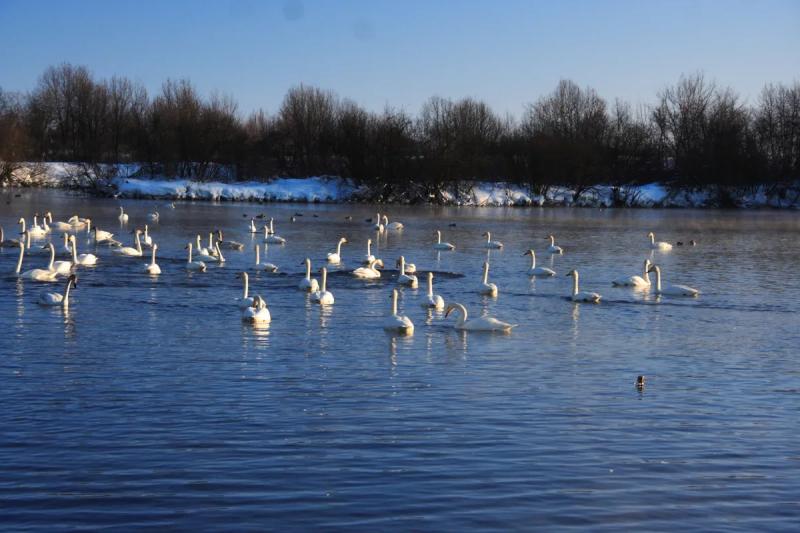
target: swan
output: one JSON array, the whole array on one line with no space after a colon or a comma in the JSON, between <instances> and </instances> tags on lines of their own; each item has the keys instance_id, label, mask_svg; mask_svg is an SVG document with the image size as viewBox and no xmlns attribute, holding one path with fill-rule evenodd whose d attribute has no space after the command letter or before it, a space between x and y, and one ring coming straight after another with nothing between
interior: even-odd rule
<instances>
[{"instance_id":1,"label":"swan","mask_svg":"<svg viewBox=\"0 0 800 533\"><path fill-rule=\"evenodd\" d=\"M327 280L327 268L323 267L321 269L321 285L320 289L312 294L312 301L313 301L321 305L330 305L334 304L334 297L332 293L326 290Z\"/></svg>"},{"instance_id":2,"label":"swan","mask_svg":"<svg viewBox=\"0 0 800 533\"><path fill-rule=\"evenodd\" d=\"M235 241L224 241L223 234L222 230L217 230L218 238L218 242L222 248L233 250L244 250L245 244Z\"/></svg>"},{"instance_id":3,"label":"swan","mask_svg":"<svg viewBox=\"0 0 800 533\"><path fill-rule=\"evenodd\" d=\"M544 277L555 276L556 272L549 268L536 266L536 258L534 249L530 249L522 255L531 255L531 266L528 272L528 276Z\"/></svg>"},{"instance_id":4,"label":"swan","mask_svg":"<svg viewBox=\"0 0 800 533\"><path fill-rule=\"evenodd\" d=\"M555 245L555 239L553 235L550 235L544 239L549 240L551 244L547 248L547 252L551 254L563 254L563 249L559 246Z\"/></svg>"},{"instance_id":5,"label":"swan","mask_svg":"<svg viewBox=\"0 0 800 533\"><path fill-rule=\"evenodd\" d=\"M454 245L448 242L442 242L441 237L441 231L436 229L437 238L437 242L433 245L433 249L440 250L451 251L455 249Z\"/></svg>"},{"instance_id":6,"label":"swan","mask_svg":"<svg viewBox=\"0 0 800 533\"><path fill-rule=\"evenodd\" d=\"M376 268L380 265L381 269L384 265L381 259L374 259L368 266L355 269L352 273L355 277L363 279L377 279L381 277L381 272Z\"/></svg>"},{"instance_id":7,"label":"swan","mask_svg":"<svg viewBox=\"0 0 800 533\"><path fill-rule=\"evenodd\" d=\"M73 215L73 216L69 218L67 222L74 228L72 229L78 230L83 228L91 223L91 220L87 218L81 218L77 215Z\"/></svg>"},{"instance_id":8,"label":"swan","mask_svg":"<svg viewBox=\"0 0 800 533\"><path fill-rule=\"evenodd\" d=\"M20 233L23 234L27 232L29 236L33 239L40 239L46 237L47 233L44 229L40 227L35 223L30 228L26 228L26 223L24 218L20 218L18 222L21 225L21 229Z\"/></svg>"},{"instance_id":9,"label":"swan","mask_svg":"<svg viewBox=\"0 0 800 533\"><path fill-rule=\"evenodd\" d=\"M89 266L93 266L97 264L98 258L93 254L82 254L78 255L77 252L76 239L73 234L70 238L70 244L71 254L73 261L74 265Z\"/></svg>"},{"instance_id":10,"label":"swan","mask_svg":"<svg viewBox=\"0 0 800 533\"><path fill-rule=\"evenodd\" d=\"M201 261L193 261L192 253L193 251L193 243L189 242L186 249L188 249L188 258L186 266L187 270L193 271L206 272L207 267L205 263Z\"/></svg>"},{"instance_id":11,"label":"swan","mask_svg":"<svg viewBox=\"0 0 800 533\"><path fill-rule=\"evenodd\" d=\"M338 265L341 261L341 246L349 241L345 237L341 237L338 242L335 252L329 252L327 255L327 262L333 264Z\"/></svg>"},{"instance_id":12,"label":"swan","mask_svg":"<svg viewBox=\"0 0 800 533\"><path fill-rule=\"evenodd\" d=\"M375 220L378 221L372 227L380 233L381 233L386 229L383 223L382 224L382 219L380 213L377 213L376 216Z\"/></svg>"},{"instance_id":13,"label":"swan","mask_svg":"<svg viewBox=\"0 0 800 533\"><path fill-rule=\"evenodd\" d=\"M316 279L311 278L311 262L310 258L306 258L303 264L305 265L306 269L306 273L304 278L300 282L297 288L306 292L317 292L319 289L319 285Z\"/></svg>"},{"instance_id":14,"label":"swan","mask_svg":"<svg viewBox=\"0 0 800 533\"><path fill-rule=\"evenodd\" d=\"M662 286L661 279L661 271L659 266L655 265L650 267L649 272L655 272L656 276L656 288L655 292L657 295L680 296L695 297L699 296L700 292L699 290L683 285L668 285Z\"/></svg>"},{"instance_id":15,"label":"swan","mask_svg":"<svg viewBox=\"0 0 800 533\"><path fill-rule=\"evenodd\" d=\"M154 212L149 214L148 217L151 221L155 222L159 222L160 218L160 215L158 211L156 211Z\"/></svg>"},{"instance_id":16,"label":"swan","mask_svg":"<svg viewBox=\"0 0 800 533\"><path fill-rule=\"evenodd\" d=\"M571 270L566 276L573 276L573 288L571 297L572 301L578 302L599 303L601 299L601 295L593 292L585 292L579 291L579 275L577 270Z\"/></svg>"},{"instance_id":17,"label":"swan","mask_svg":"<svg viewBox=\"0 0 800 533\"><path fill-rule=\"evenodd\" d=\"M219 258L219 256L215 242L214 237L214 233L209 231L208 238L208 248L207 248L209 255Z\"/></svg>"},{"instance_id":18,"label":"swan","mask_svg":"<svg viewBox=\"0 0 800 533\"><path fill-rule=\"evenodd\" d=\"M255 257L256 261L255 266L256 270L260 269L270 273L274 273L278 271L278 267L273 264L268 262L261 264L260 261L260 244L256 244L254 247L255 253ZM266 252L266 245L265 243L265 254Z\"/></svg>"},{"instance_id":19,"label":"swan","mask_svg":"<svg viewBox=\"0 0 800 533\"><path fill-rule=\"evenodd\" d=\"M65 222L61 221L57 221L53 222L52 213L48 212L45 216L49 219L49 223L58 231L63 232L68 232L72 231L76 229L72 224Z\"/></svg>"},{"instance_id":20,"label":"swan","mask_svg":"<svg viewBox=\"0 0 800 533\"><path fill-rule=\"evenodd\" d=\"M372 240L368 238L367 243L367 253L364 257L362 264L366 266L371 265L369 264L373 262L377 259L376 258L371 252L371 248Z\"/></svg>"},{"instance_id":21,"label":"swan","mask_svg":"<svg viewBox=\"0 0 800 533\"><path fill-rule=\"evenodd\" d=\"M490 249L502 249L503 247L503 243L499 241L492 241L491 238L491 234L490 232L486 232L483 236L487 237L487 240L484 246L485 248Z\"/></svg>"},{"instance_id":22,"label":"swan","mask_svg":"<svg viewBox=\"0 0 800 533\"><path fill-rule=\"evenodd\" d=\"M517 325L504 322L490 316L486 315L468 321L468 313L466 308L462 304L454 303L447 306L445 318L452 312L457 310L460 314L454 326L455 329L470 331L501 332L509 332Z\"/></svg>"},{"instance_id":23,"label":"swan","mask_svg":"<svg viewBox=\"0 0 800 533\"><path fill-rule=\"evenodd\" d=\"M392 222L390 223L387 216L383 215L382 221L385 228L385 229L390 230L401 230L405 227L404 226L401 222Z\"/></svg>"},{"instance_id":24,"label":"swan","mask_svg":"<svg viewBox=\"0 0 800 533\"><path fill-rule=\"evenodd\" d=\"M411 274L406 274L406 267L405 258L401 255L398 260L400 272L398 276L398 284L412 288L418 288L418 280L416 276Z\"/></svg>"},{"instance_id":25,"label":"swan","mask_svg":"<svg viewBox=\"0 0 800 533\"><path fill-rule=\"evenodd\" d=\"M384 320L384 329L388 331L393 331L401 334L412 335L415 327L409 317L398 315L398 293L397 289L393 289L391 299L391 315Z\"/></svg>"},{"instance_id":26,"label":"swan","mask_svg":"<svg viewBox=\"0 0 800 533\"><path fill-rule=\"evenodd\" d=\"M243 295L241 298L237 299L239 307L242 309L252 306L254 302L254 298L249 296L249 276L247 272L242 272L239 276L243 281Z\"/></svg>"},{"instance_id":27,"label":"swan","mask_svg":"<svg viewBox=\"0 0 800 533\"><path fill-rule=\"evenodd\" d=\"M48 292L40 294L37 303L44 306L60 306L66 309L69 305L69 296L71 287L77 288L77 277L73 274L68 277L68 278L65 290L63 294Z\"/></svg>"},{"instance_id":28,"label":"swan","mask_svg":"<svg viewBox=\"0 0 800 533\"><path fill-rule=\"evenodd\" d=\"M211 256L211 248L203 247L201 241L201 237L198 233L196 236L196 247L195 251L198 256Z\"/></svg>"},{"instance_id":29,"label":"swan","mask_svg":"<svg viewBox=\"0 0 800 533\"><path fill-rule=\"evenodd\" d=\"M489 263L484 261L483 268L482 282L479 287L479 294L487 296L496 297L498 294L498 288L496 284L488 282Z\"/></svg>"},{"instance_id":30,"label":"swan","mask_svg":"<svg viewBox=\"0 0 800 533\"><path fill-rule=\"evenodd\" d=\"M429 271L427 278L427 295L425 300L420 304L424 308L429 308L439 310L443 309L445 305L444 299L439 295L434 294L433 289L433 273Z\"/></svg>"},{"instance_id":31,"label":"swan","mask_svg":"<svg viewBox=\"0 0 800 533\"><path fill-rule=\"evenodd\" d=\"M24 279L28 279L36 281L49 282L56 281L57 277L57 272L47 269L35 269L29 270L20 274L25 251L25 247L21 244L20 247L20 251L15 271L15 274Z\"/></svg>"},{"instance_id":32,"label":"swan","mask_svg":"<svg viewBox=\"0 0 800 533\"><path fill-rule=\"evenodd\" d=\"M265 237L264 241L268 243L274 244L278 244L282 245L286 243L286 239L280 236L276 235L274 229L273 224L273 220L271 217L269 226L264 226L265 233Z\"/></svg>"},{"instance_id":33,"label":"swan","mask_svg":"<svg viewBox=\"0 0 800 533\"><path fill-rule=\"evenodd\" d=\"M673 247L671 244L663 241L655 241L655 236L653 232L649 232L648 237L650 240L650 249L656 250L667 251L672 249Z\"/></svg>"},{"instance_id":34,"label":"swan","mask_svg":"<svg viewBox=\"0 0 800 533\"><path fill-rule=\"evenodd\" d=\"M101 230L96 227L92 228L92 230L94 235L94 239L96 243L110 243L117 242L113 238L113 233L107 231Z\"/></svg>"},{"instance_id":35,"label":"swan","mask_svg":"<svg viewBox=\"0 0 800 533\"><path fill-rule=\"evenodd\" d=\"M113 252L118 255L133 257L141 257L143 254L140 239L141 230L136 229L135 234L135 242L136 248L127 246L114 249Z\"/></svg>"},{"instance_id":36,"label":"swan","mask_svg":"<svg viewBox=\"0 0 800 533\"><path fill-rule=\"evenodd\" d=\"M142 236L142 241L145 245L149 247L152 246L153 242L152 238L149 234L149 229L147 224L145 224L144 228L144 232Z\"/></svg>"},{"instance_id":37,"label":"swan","mask_svg":"<svg viewBox=\"0 0 800 533\"><path fill-rule=\"evenodd\" d=\"M68 233L62 233L63 241L62 253L66 253L69 257L71 254L71 246L70 241L71 243L70 235L66 234Z\"/></svg>"},{"instance_id":38,"label":"swan","mask_svg":"<svg viewBox=\"0 0 800 533\"><path fill-rule=\"evenodd\" d=\"M256 294L252 305L243 309L242 314L242 320L249 323L260 324L267 324L271 322L271 315L267 307L264 299L260 296Z\"/></svg>"},{"instance_id":39,"label":"swan","mask_svg":"<svg viewBox=\"0 0 800 533\"><path fill-rule=\"evenodd\" d=\"M251 217L250 223L248 227L248 231L251 233L258 233L259 231L256 226L255 223L255 219Z\"/></svg>"},{"instance_id":40,"label":"swan","mask_svg":"<svg viewBox=\"0 0 800 533\"><path fill-rule=\"evenodd\" d=\"M8 240L4 240L4 231L1 225L0 227L0 247L15 247L20 246L20 241L12 239Z\"/></svg>"},{"instance_id":41,"label":"swan","mask_svg":"<svg viewBox=\"0 0 800 533\"><path fill-rule=\"evenodd\" d=\"M128 214L125 213L123 207L121 206L119 207L120 211L120 215L118 216L118 220L123 224L128 222L129 218Z\"/></svg>"},{"instance_id":42,"label":"swan","mask_svg":"<svg viewBox=\"0 0 800 533\"><path fill-rule=\"evenodd\" d=\"M612 286L622 287L647 288L651 287L651 282L649 278L649 268L651 265L650 259L645 259L644 264L643 272L642 276L635 275L627 277L622 277L612 281Z\"/></svg>"},{"instance_id":43,"label":"swan","mask_svg":"<svg viewBox=\"0 0 800 533\"><path fill-rule=\"evenodd\" d=\"M73 264L71 261L55 261L55 248L52 243L48 243L44 248L49 249L50 253L50 261L48 266L48 270L55 271L59 275L68 275L71 271Z\"/></svg>"},{"instance_id":44,"label":"swan","mask_svg":"<svg viewBox=\"0 0 800 533\"><path fill-rule=\"evenodd\" d=\"M151 262L148 264L146 264L144 269L147 274L152 275L157 275L161 274L161 270L159 266L156 262L156 252L158 245L154 243L151 250Z\"/></svg>"},{"instance_id":45,"label":"swan","mask_svg":"<svg viewBox=\"0 0 800 533\"><path fill-rule=\"evenodd\" d=\"M34 220L33 227L41 229L44 233L45 235L51 232L51 228L48 225L47 220L47 216L45 215L42 220L42 224L40 227L38 224L38 214L34 214Z\"/></svg>"},{"instance_id":46,"label":"swan","mask_svg":"<svg viewBox=\"0 0 800 533\"><path fill-rule=\"evenodd\" d=\"M415 264L406 262L404 263L405 273L410 274L414 274L417 272L417 268ZM398 259L397 261L396 259L395 267L399 269L400 267L400 259Z\"/></svg>"},{"instance_id":47,"label":"swan","mask_svg":"<svg viewBox=\"0 0 800 533\"><path fill-rule=\"evenodd\" d=\"M214 248L216 260L221 264L226 262L226 260L222 253L218 243L215 243Z\"/></svg>"}]
</instances>

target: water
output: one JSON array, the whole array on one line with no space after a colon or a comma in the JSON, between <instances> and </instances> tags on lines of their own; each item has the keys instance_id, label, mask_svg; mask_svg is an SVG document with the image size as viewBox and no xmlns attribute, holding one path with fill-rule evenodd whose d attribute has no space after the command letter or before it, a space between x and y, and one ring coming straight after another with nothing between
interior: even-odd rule
<instances>
[{"instance_id":1,"label":"water","mask_svg":"<svg viewBox=\"0 0 800 533\"><path fill-rule=\"evenodd\" d=\"M69 313L36 305L38 293L63 286L0 278L0 403L0 524L11 530L97 526L235 530L294 529L387 530L502 529L796 530L800 513L800 453L797 446L800 381L797 359L800 341L797 213L646 210L390 208L407 229L378 239L365 220L379 208L368 206L280 205L181 203L172 211L159 202L124 201L132 223L120 230L116 202L47 191L24 191L20 198L0 194L0 219L9 239L18 217L50 209L60 221L77 212L130 242L129 231L156 207L163 216L152 229L164 275L152 280L141 271L147 259L115 258L102 246L98 268L81 268ZM245 216L263 212L272 215L288 246L270 246L266 258L282 267L280 275L251 274L251 290L266 296L274 322L264 330L243 325L234 302L242 287L235 275L253 261L253 252L225 252L229 262L200 275L184 272L185 245L195 234L222 227L228 239L251 243ZM421 269L436 271L436 292L466 305L475 317L484 311L519 325L510 335L458 333L440 313L427 314L417 303L426 290L402 290L400 307L417 325L413 337L395 337L381 330L400 252ZM700 244L653 255L668 282L689 284L704 291L700 299L662 298L610 287L610 279L640 272L650 230L669 241L696 239ZM328 278L336 305L320 310L295 289L308 255L318 268L341 234L352 241L343 248L345 264ZM346 273L363 254L368 236L377 242L372 250L388 264L380 282L356 281ZM507 246L490 254L491 280L501 288L497 300L476 294L484 258L481 234L488 229ZM580 269L582 287L604 295L601 306L568 302L570 268ZM535 246L540 264L554 267L559 277L529 281L524 249ZM458 249L437 255L430 246L437 227ZM551 232L567 253L551 259L543 252ZM0 272L12 272L18 251L0 250ZM47 256L26 259L26 268L45 265ZM643 392L633 385L639 373L649 379ZM81 252L89 249L85 234L78 234Z\"/></svg>"}]
</instances>

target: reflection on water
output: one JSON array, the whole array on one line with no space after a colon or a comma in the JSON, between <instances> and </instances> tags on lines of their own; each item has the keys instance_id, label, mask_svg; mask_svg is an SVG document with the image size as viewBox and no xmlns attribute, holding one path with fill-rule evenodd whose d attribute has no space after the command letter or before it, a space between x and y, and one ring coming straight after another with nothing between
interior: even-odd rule
<instances>
[{"instance_id":1,"label":"reflection on water","mask_svg":"<svg viewBox=\"0 0 800 533\"><path fill-rule=\"evenodd\" d=\"M101 257L96 269L81 268L69 311L39 306L35 299L49 286L7 277L0 280L0 316L9 318L0 346L0 460L3 464L3 524L12 529L108 527L166 529L261 529L275 522L293 529L399 530L538 529L672 529L791 530L795 525L785 504L800 494L800 462L795 460L799 381L797 350L800 339L800 278L788 275L800 259L800 219L794 213L560 209L473 209L390 206L388 216L406 223L404 231L378 233L363 219L375 216L376 206L214 204L185 202L161 211L161 222L150 226L163 275L151 279L143 270L150 257L120 258L82 236L81 250ZM119 202L48 191L25 191L0 216L0 224L10 228L20 215L51 210L59 220L77 212L106 229L118 227ZM521 325L508 335L455 331L453 318L421 306L427 270L435 271L436 293L465 305L474 317L484 313ZM638 273L646 256L663 265L668 279L698 287L704 293L698 299L656 298L651 292L611 287L611 279ZM319 307L297 288L306 255L318 269L341 234L354 244L343 248L344 265L332 269L328 281L337 303ZM244 252L225 251L227 266L210 265L207 273L185 272L186 242L218 227L228 239L248 243ZM397 336L383 330L397 273L391 266L401 253L418 266L420 289L400 289L399 310L415 322L414 336ZM253 246L264 238L246 231L250 213L275 217L276 230L289 244L265 249L280 271L273 276L253 270ZM243 289L237 272L249 271L252 293L265 295L274 321L268 326L243 324L236 301ZM351 277L371 236L374 253L388 263L380 280L366 282ZM126 244L160 202L124 201L131 220L116 236ZM582 286L604 295L600 305L571 303L568 269L579 268ZM669 253L650 252L646 235L651 229L663 240L699 240L698 247L677 247ZM533 245L538 261L558 272L554 278L528 278L529 259L521 254ZM498 299L478 294L482 262L489 259ZM444 228L455 252L432 251L434 230ZM0 272L12 272L18 254L0 249ZM544 253L549 232L567 250L562 257ZM506 249L487 251L480 235L488 230ZM633 385L638 374L649 376L645 391ZM42 267L45 253L29 262Z\"/></svg>"}]
</instances>

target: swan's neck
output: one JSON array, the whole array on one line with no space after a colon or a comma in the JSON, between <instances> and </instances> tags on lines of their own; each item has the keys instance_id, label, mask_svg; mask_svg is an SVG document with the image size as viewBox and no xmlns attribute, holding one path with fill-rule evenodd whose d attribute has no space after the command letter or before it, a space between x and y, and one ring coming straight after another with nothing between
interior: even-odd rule
<instances>
[{"instance_id":1,"label":"swan's neck","mask_svg":"<svg viewBox=\"0 0 800 533\"><path fill-rule=\"evenodd\" d=\"M326 292L327 280L327 269L323 268L322 271L322 276L321 291L322 293Z\"/></svg>"},{"instance_id":2,"label":"swan's neck","mask_svg":"<svg viewBox=\"0 0 800 533\"><path fill-rule=\"evenodd\" d=\"M341 253L341 248L342 244L343 244L341 240L340 240L337 245L337 255L340 255Z\"/></svg>"},{"instance_id":3,"label":"swan's neck","mask_svg":"<svg viewBox=\"0 0 800 533\"><path fill-rule=\"evenodd\" d=\"M550 235L552 236L549 236L550 244L550 246L554 246L554 242L555 242L554 236Z\"/></svg>"},{"instance_id":4,"label":"swan's neck","mask_svg":"<svg viewBox=\"0 0 800 533\"><path fill-rule=\"evenodd\" d=\"M30 232L26 232L25 235L25 248L29 250L30 250L31 244L31 236Z\"/></svg>"},{"instance_id":5,"label":"swan's neck","mask_svg":"<svg viewBox=\"0 0 800 533\"><path fill-rule=\"evenodd\" d=\"M0 245L4 240L4 231L1 225L0 227Z\"/></svg>"},{"instance_id":6,"label":"swan's neck","mask_svg":"<svg viewBox=\"0 0 800 533\"><path fill-rule=\"evenodd\" d=\"M144 230L144 234L146 240L149 235L149 229L147 224L146 223Z\"/></svg>"},{"instance_id":7,"label":"swan's neck","mask_svg":"<svg viewBox=\"0 0 800 533\"><path fill-rule=\"evenodd\" d=\"M462 326L466 323L468 315L467 309L462 305L460 304L454 304L460 313L460 316L456 324Z\"/></svg>"},{"instance_id":8,"label":"swan's neck","mask_svg":"<svg viewBox=\"0 0 800 533\"><path fill-rule=\"evenodd\" d=\"M397 316L398 312L398 295L396 290L394 290L392 294L392 315Z\"/></svg>"},{"instance_id":9,"label":"swan's neck","mask_svg":"<svg viewBox=\"0 0 800 533\"><path fill-rule=\"evenodd\" d=\"M650 283L649 272L650 263L649 262L645 262L644 266L643 275L643 279L648 283Z\"/></svg>"},{"instance_id":10,"label":"swan's neck","mask_svg":"<svg viewBox=\"0 0 800 533\"><path fill-rule=\"evenodd\" d=\"M91 220L87 220L87 234L91 232Z\"/></svg>"},{"instance_id":11,"label":"swan's neck","mask_svg":"<svg viewBox=\"0 0 800 533\"><path fill-rule=\"evenodd\" d=\"M432 273L429 273L428 278L428 282L427 286L428 290L428 297L431 298L433 297L433 277Z\"/></svg>"},{"instance_id":12,"label":"swan's neck","mask_svg":"<svg viewBox=\"0 0 800 533\"><path fill-rule=\"evenodd\" d=\"M260 263L260 246L258 245L255 246L256 265L257 267Z\"/></svg>"},{"instance_id":13,"label":"swan's neck","mask_svg":"<svg viewBox=\"0 0 800 533\"><path fill-rule=\"evenodd\" d=\"M661 292L661 272L659 268L655 268L656 280L656 292Z\"/></svg>"},{"instance_id":14,"label":"swan's neck","mask_svg":"<svg viewBox=\"0 0 800 533\"><path fill-rule=\"evenodd\" d=\"M50 261L48 266L48 270L53 270L54 266L55 254L55 249L51 242L49 245L50 251Z\"/></svg>"},{"instance_id":15,"label":"swan's neck","mask_svg":"<svg viewBox=\"0 0 800 533\"><path fill-rule=\"evenodd\" d=\"M487 243L490 242L491 242L491 235L488 231L487 233Z\"/></svg>"},{"instance_id":16,"label":"swan's neck","mask_svg":"<svg viewBox=\"0 0 800 533\"><path fill-rule=\"evenodd\" d=\"M311 262L308 258L305 263L306 265L306 279L310 281L311 277Z\"/></svg>"},{"instance_id":17,"label":"swan's neck","mask_svg":"<svg viewBox=\"0 0 800 533\"><path fill-rule=\"evenodd\" d=\"M137 251L139 254L140 255L142 254L142 250L141 245L139 233L137 232L135 235L135 242Z\"/></svg>"},{"instance_id":18,"label":"swan's neck","mask_svg":"<svg viewBox=\"0 0 800 533\"><path fill-rule=\"evenodd\" d=\"M120 206L120 215L121 217L124 213L123 207Z\"/></svg>"},{"instance_id":19,"label":"swan's neck","mask_svg":"<svg viewBox=\"0 0 800 533\"><path fill-rule=\"evenodd\" d=\"M400 274L401 276L405 275L405 261L403 256L401 256L400 259Z\"/></svg>"},{"instance_id":20,"label":"swan's neck","mask_svg":"<svg viewBox=\"0 0 800 533\"><path fill-rule=\"evenodd\" d=\"M192 252L193 246L192 248L192 243L189 243L188 246L188 263L192 263Z\"/></svg>"},{"instance_id":21,"label":"swan's neck","mask_svg":"<svg viewBox=\"0 0 800 533\"><path fill-rule=\"evenodd\" d=\"M156 264L156 246L153 246L151 254L151 266L155 266ZM73 249L73 254L75 251L73 247Z\"/></svg>"},{"instance_id":22,"label":"swan's neck","mask_svg":"<svg viewBox=\"0 0 800 533\"><path fill-rule=\"evenodd\" d=\"M532 249L530 252L531 258L531 270L535 269L536 265L536 262L535 253Z\"/></svg>"},{"instance_id":23,"label":"swan's neck","mask_svg":"<svg viewBox=\"0 0 800 533\"><path fill-rule=\"evenodd\" d=\"M72 279L68 279L64 295L62 302L62 306L64 307L68 307L69 303L69 296L71 287L73 282Z\"/></svg>"},{"instance_id":24,"label":"swan's neck","mask_svg":"<svg viewBox=\"0 0 800 533\"><path fill-rule=\"evenodd\" d=\"M267 225L264 225L264 232L265 240L269 235L269 233L270 231Z\"/></svg>"},{"instance_id":25,"label":"swan's neck","mask_svg":"<svg viewBox=\"0 0 800 533\"><path fill-rule=\"evenodd\" d=\"M33 226L31 226L35 228L38 227L38 215L34 215L33 220Z\"/></svg>"},{"instance_id":26,"label":"swan's neck","mask_svg":"<svg viewBox=\"0 0 800 533\"><path fill-rule=\"evenodd\" d=\"M21 233L23 233L24 234L26 230L26 223L24 219L21 219L19 223L21 227Z\"/></svg>"},{"instance_id":27,"label":"swan's neck","mask_svg":"<svg viewBox=\"0 0 800 533\"><path fill-rule=\"evenodd\" d=\"M217 257L219 262L225 262L225 259L222 253L218 243L215 244L215 249L217 253Z\"/></svg>"},{"instance_id":28,"label":"swan's neck","mask_svg":"<svg viewBox=\"0 0 800 533\"><path fill-rule=\"evenodd\" d=\"M273 218L270 219L269 229L270 233L272 233L274 234L273 222Z\"/></svg>"},{"instance_id":29,"label":"swan's neck","mask_svg":"<svg viewBox=\"0 0 800 533\"><path fill-rule=\"evenodd\" d=\"M215 248L214 247L213 234L211 233L209 233L209 249Z\"/></svg>"},{"instance_id":30,"label":"swan's neck","mask_svg":"<svg viewBox=\"0 0 800 533\"><path fill-rule=\"evenodd\" d=\"M77 264L78 263L76 247L76 243L74 241L70 241L70 246L72 253L73 263Z\"/></svg>"},{"instance_id":31,"label":"swan's neck","mask_svg":"<svg viewBox=\"0 0 800 533\"><path fill-rule=\"evenodd\" d=\"M654 234L651 233L649 236L651 244L655 244L655 239Z\"/></svg>"},{"instance_id":32,"label":"swan's neck","mask_svg":"<svg viewBox=\"0 0 800 533\"><path fill-rule=\"evenodd\" d=\"M247 273L246 272L242 274L243 282L243 299L247 299L249 295L249 277Z\"/></svg>"},{"instance_id":33,"label":"swan's neck","mask_svg":"<svg viewBox=\"0 0 800 533\"><path fill-rule=\"evenodd\" d=\"M488 263L484 263L483 271L483 275L482 279L484 285L488 283L488 279L489 267Z\"/></svg>"},{"instance_id":34,"label":"swan's neck","mask_svg":"<svg viewBox=\"0 0 800 533\"><path fill-rule=\"evenodd\" d=\"M577 271L576 270L573 274L573 290L572 292L573 296L578 294L579 292L579 275Z\"/></svg>"},{"instance_id":35,"label":"swan's neck","mask_svg":"<svg viewBox=\"0 0 800 533\"><path fill-rule=\"evenodd\" d=\"M369 257L371 254L371 240L368 240L367 243L367 256ZM0 237L0 240L2 240L2 237Z\"/></svg>"},{"instance_id":36,"label":"swan's neck","mask_svg":"<svg viewBox=\"0 0 800 533\"><path fill-rule=\"evenodd\" d=\"M25 248L23 244L24 243L20 243L20 250L18 259L15 272L17 274L19 274L21 270L24 254Z\"/></svg>"},{"instance_id":37,"label":"swan's neck","mask_svg":"<svg viewBox=\"0 0 800 533\"><path fill-rule=\"evenodd\" d=\"M437 230L437 244L441 244L441 232Z\"/></svg>"}]
</instances>

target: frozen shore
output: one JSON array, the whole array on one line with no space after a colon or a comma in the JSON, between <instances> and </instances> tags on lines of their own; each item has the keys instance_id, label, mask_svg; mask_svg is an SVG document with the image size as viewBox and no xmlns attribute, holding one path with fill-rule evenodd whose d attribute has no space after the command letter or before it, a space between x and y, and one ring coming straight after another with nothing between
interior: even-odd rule
<instances>
[{"instance_id":1,"label":"frozen shore","mask_svg":"<svg viewBox=\"0 0 800 533\"><path fill-rule=\"evenodd\" d=\"M177 200L307 202L343 203L351 202L422 203L468 206L565 206L588 207L675 207L690 208L705 207L800 208L800 184L784 187L760 186L720 191L717 187L698 189L673 189L659 183L620 187L601 185L591 186L576 196L576 191L567 187L552 186L537 195L523 185L505 183L462 181L455 185L449 184L434 193L412 183L405 189L388 192L373 190L367 186L355 184L352 180L335 177L275 178L267 181L231 182L170 179L160 176L151 177L143 175L141 167L135 164L94 166L72 163L24 163L17 166L0 185L81 189L91 192L129 198L153 198Z\"/></svg>"}]
</instances>

